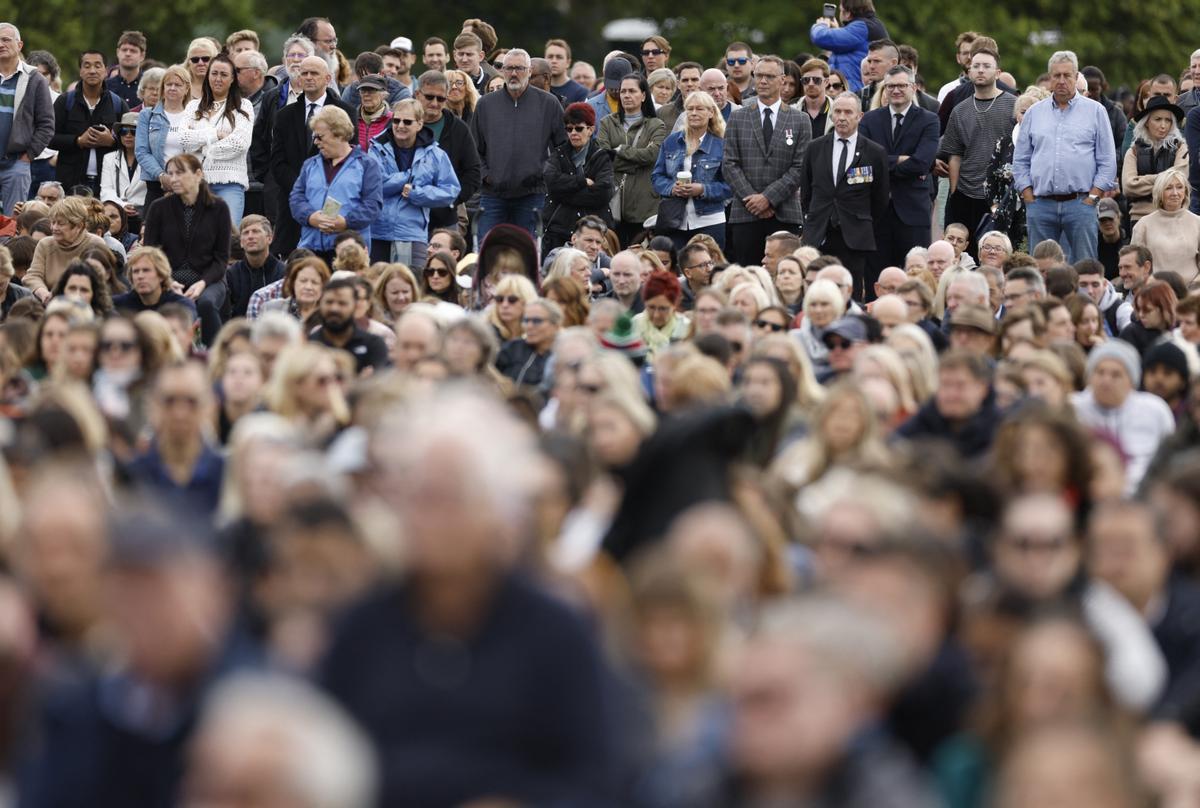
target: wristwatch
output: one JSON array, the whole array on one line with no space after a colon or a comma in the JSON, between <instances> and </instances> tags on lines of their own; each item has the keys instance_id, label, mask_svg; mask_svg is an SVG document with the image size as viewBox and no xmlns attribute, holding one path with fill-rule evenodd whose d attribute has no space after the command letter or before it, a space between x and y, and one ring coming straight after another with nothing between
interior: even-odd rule
<instances>
[{"instance_id":1,"label":"wristwatch","mask_svg":"<svg viewBox=\"0 0 1200 808\"><path fill-rule=\"evenodd\" d=\"M1087 199L1092 205L1096 205L1101 198L1100 195L1088 193Z\"/></svg>"}]
</instances>

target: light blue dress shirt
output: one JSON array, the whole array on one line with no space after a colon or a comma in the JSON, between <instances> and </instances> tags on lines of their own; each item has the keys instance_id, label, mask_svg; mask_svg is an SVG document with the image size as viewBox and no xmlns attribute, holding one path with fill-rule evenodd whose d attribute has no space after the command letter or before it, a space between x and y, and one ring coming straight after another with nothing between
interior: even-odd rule
<instances>
[{"instance_id":1,"label":"light blue dress shirt","mask_svg":"<svg viewBox=\"0 0 1200 808\"><path fill-rule=\"evenodd\" d=\"M1013 166L1014 186L1020 191L1031 186L1037 197L1074 193L1085 193L1093 187L1106 191L1116 188L1115 147L1108 115L1101 104L1076 93L1065 109L1059 108L1052 97L1036 103L1026 112L1019 129L1014 154Z\"/></svg>"}]
</instances>

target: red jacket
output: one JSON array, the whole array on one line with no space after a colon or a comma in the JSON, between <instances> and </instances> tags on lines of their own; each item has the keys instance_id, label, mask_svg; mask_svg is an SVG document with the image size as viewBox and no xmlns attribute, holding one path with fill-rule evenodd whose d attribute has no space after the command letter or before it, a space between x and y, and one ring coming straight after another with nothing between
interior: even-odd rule
<instances>
[{"instance_id":1,"label":"red jacket","mask_svg":"<svg viewBox=\"0 0 1200 808\"><path fill-rule=\"evenodd\" d=\"M393 115L390 108L386 108L383 115L373 122L369 123L363 119L360 112L357 122L357 142L361 150L366 154L369 150L369 142L389 127Z\"/></svg>"}]
</instances>

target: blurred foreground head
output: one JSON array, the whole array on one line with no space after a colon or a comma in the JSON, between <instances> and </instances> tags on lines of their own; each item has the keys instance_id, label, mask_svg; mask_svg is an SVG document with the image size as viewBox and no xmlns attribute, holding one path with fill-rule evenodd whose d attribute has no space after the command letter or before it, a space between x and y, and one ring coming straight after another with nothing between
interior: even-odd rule
<instances>
[{"instance_id":1,"label":"blurred foreground head","mask_svg":"<svg viewBox=\"0 0 1200 808\"><path fill-rule=\"evenodd\" d=\"M192 751L182 805L187 808L371 808L378 782L374 755L362 732L336 704L306 684L279 676L254 674L235 677L222 684L209 699Z\"/></svg>"}]
</instances>

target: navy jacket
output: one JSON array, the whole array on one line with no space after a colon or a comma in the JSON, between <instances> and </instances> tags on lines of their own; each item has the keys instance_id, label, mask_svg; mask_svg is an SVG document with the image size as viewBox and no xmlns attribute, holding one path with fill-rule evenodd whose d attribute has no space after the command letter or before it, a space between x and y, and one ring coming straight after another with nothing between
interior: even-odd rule
<instances>
[{"instance_id":1,"label":"navy jacket","mask_svg":"<svg viewBox=\"0 0 1200 808\"><path fill-rule=\"evenodd\" d=\"M905 116L897 140L892 135L893 114L889 105L866 113L860 123L859 133L886 148L889 171L891 202L899 220L910 227L928 224L931 216L931 190L933 182L931 171L937 153L940 127L937 115L922 108L914 101ZM899 163L897 157L907 155L909 159Z\"/></svg>"}]
</instances>

